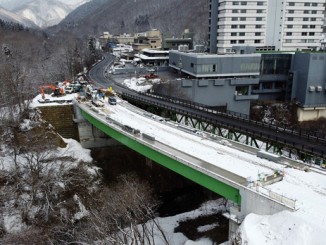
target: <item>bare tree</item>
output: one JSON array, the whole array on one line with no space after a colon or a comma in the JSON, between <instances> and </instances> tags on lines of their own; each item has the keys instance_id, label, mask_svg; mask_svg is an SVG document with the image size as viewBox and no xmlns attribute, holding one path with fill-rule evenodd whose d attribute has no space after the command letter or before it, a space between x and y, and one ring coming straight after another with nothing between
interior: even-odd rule
<instances>
[{"instance_id":1,"label":"bare tree","mask_svg":"<svg viewBox=\"0 0 326 245\"><path fill-rule=\"evenodd\" d=\"M99 198L96 203L98 205L90 210L90 216L88 217L89 229L84 229L79 235L80 240L87 243L95 240L105 244L155 244L155 237L159 238L167 244L169 244L168 238L166 237L162 228L155 218L155 209L158 204L152 190L147 183L144 182L134 175L124 175L119 178L119 182L110 187L106 187L101 190Z\"/></svg>"},{"instance_id":2,"label":"bare tree","mask_svg":"<svg viewBox=\"0 0 326 245\"><path fill-rule=\"evenodd\" d=\"M26 115L31 99L31 92L29 80L27 78L27 74L26 70L20 63L20 54L13 51L11 51L10 56L3 54L0 55L0 106L1 110L0 115L2 123L7 122L7 126L11 126L16 125L20 122L21 116Z\"/></svg>"}]
</instances>

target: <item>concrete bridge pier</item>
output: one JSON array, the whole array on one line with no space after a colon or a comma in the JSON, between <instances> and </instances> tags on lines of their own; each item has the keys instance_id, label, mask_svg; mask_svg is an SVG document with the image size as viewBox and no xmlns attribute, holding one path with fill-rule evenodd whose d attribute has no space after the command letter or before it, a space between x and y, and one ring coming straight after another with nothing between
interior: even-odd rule
<instances>
[{"instance_id":1,"label":"concrete bridge pier","mask_svg":"<svg viewBox=\"0 0 326 245\"><path fill-rule=\"evenodd\" d=\"M75 114L73 121L77 124L78 128L79 137L79 141L83 148L87 148L88 149L93 148L104 147L121 145L121 143L110 137L106 134L98 129L82 117L79 107L74 106L75 110L74 114Z\"/></svg>"},{"instance_id":2,"label":"concrete bridge pier","mask_svg":"<svg viewBox=\"0 0 326 245\"><path fill-rule=\"evenodd\" d=\"M251 189L249 190L246 186L239 189L241 197L241 205L239 206L230 207L230 212L223 215L229 219L229 239L231 239L233 235L235 235L237 230L246 216L251 213L259 215L272 215L286 210L291 212L295 210L295 201L285 197L279 196L275 193L271 194L272 196L263 195L260 193Z\"/></svg>"}]
</instances>

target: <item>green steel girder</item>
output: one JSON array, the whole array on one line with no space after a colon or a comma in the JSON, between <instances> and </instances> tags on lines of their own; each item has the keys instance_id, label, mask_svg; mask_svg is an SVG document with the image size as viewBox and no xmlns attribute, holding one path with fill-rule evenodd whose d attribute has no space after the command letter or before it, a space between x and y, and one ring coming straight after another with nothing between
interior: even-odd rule
<instances>
[{"instance_id":1,"label":"green steel girder","mask_svg":"<svg viewBox=\"0 0 326 245\"><path fill-rule=\"evenodd\" d=\"M283 146L267 142L266 145L266 151L268 151L272 148L273 149L273 153L276 153L282 155Z\"/></svg>"},{"instance_id":2,"label":"green steel girder","mask_svg":"<svg viewBox=\"0 0 326 245\"><path fill-rule=\"evenodd\" d=\"M241 198L239 190L236 188L228 185L207 175L192 168L186 165L147 146L142 144L135 140L129 137L110 127L83 110L80 108L81 115L93 125L106 134L123 144L137 152L152 160L173 171L181 175L206 188L240 205L241 203Z\"/></svg>"}]
</instances>

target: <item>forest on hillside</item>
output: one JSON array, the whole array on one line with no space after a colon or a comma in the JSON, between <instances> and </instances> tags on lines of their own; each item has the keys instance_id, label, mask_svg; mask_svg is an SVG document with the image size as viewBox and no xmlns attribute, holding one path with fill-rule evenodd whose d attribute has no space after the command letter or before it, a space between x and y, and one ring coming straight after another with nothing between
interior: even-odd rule
<instances>
[{"instance_id":1,"label":"forest on hillside","mask_svg":"<svg viewBox=\"0 0 326 245\"><path fill-rule=\"evenodd\" d=\"M194 38L196 43L203 43L207 41L208 32L209 0L195 1L197 0L168 0L164 1L158 0L136 0L128 1L112 0L108 1L100 0L95 0L81 6L71 13L58 25L47 29L52 33L57 33L63 31L71 32L78 36L87 34L94 35L101 35L105 30L113 34L133 33L146 31L150 29L159 29L165 35L169 37L176 37L180 36L184 29L188 29L195 34Z\"/></svg>"}]
</instances>

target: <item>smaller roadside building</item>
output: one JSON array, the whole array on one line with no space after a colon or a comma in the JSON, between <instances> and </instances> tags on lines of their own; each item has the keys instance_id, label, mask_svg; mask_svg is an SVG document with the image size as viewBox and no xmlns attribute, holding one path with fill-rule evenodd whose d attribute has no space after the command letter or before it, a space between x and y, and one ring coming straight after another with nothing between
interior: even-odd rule
<instances>
[{"instance_id":1,"label":"smaller roadside building","mask_svg":"<svg viewBox=\"0 0 326 245\"><path fill-rule=\"evenodd\" d=\"M320 53L317 52L313 53L296 53L294 56L292 69L289 72L289 84L292 88L291 95L291 99L297 101L298 106L298 120L301 121L316 119L322 117L326 117L326 53Z\"/></svg>"},{"instance_id":2,"label":"smaller roadside building","mask_svg":"<svg viewBox=\"0 0 326 245\"><path fill-rule=\"evenodd\" d=\"M137 53L135 53L135 57L140 59L145 66L168 66L169 60L169 51L165 51L152 49L143 49L141 52Z\"/></svg>"}]
</instances>

